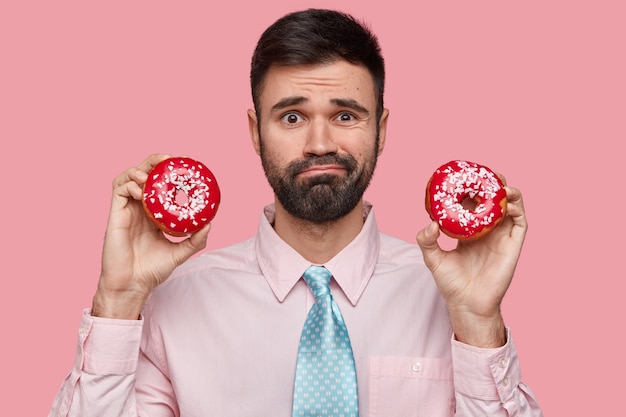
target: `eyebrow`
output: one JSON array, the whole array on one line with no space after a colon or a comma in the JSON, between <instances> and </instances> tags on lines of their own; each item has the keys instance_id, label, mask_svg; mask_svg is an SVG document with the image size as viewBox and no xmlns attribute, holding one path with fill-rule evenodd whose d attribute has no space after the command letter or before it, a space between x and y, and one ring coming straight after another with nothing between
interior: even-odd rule
<instances>
[{"instance_id":1,"label":"eyebrow","mask_svg":"<svg viewBox=\"0 0 626 417\"><path fill-rule=\"evenodd\" d=\"M286 108L304 103L309 101L309 99L303 96L291 96L282 99L272 106L271 113L282 110ZM349 108L369 116L369 111L363 106L353 99L348 99L336 98L329 101L336 106Z\"/></svg>"},{"instance_id":2,"label":"eyebrow","mask_svg":"<svg viewBox=\"0 0 626 417\"><path fill-rule=\"evenodd\" d=\"M272 106L271 111L272 113L295 105L301 104L308 101L307 97L301 96L291 96L282 99Z\"/></svg>"},{"instance_id":3,"label":"eyebrow","mask_svg":"<svg viewBox=\"0 0 626 417\"><path fill-rule=\"evenodd\" d=\"M366 115L369 115L369 111L363 106L353 99L331 99L331 103L336 104L337 106L349 108Z\"/></svg>"}]
</instances>

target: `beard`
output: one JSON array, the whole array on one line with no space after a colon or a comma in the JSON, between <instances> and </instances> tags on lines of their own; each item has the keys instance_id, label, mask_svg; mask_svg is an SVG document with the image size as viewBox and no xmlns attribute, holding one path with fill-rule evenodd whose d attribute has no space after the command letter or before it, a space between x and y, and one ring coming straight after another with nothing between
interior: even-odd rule
<instances>
[{"instance_id":1,"label":"beard","mask_svg":"<svg viewBox=\"0 0 626 417\"><path fill-rule=\"evenodd\" d=\"M268 157L264 148L262 138L260 138L260 151L263 168L268 181L280 203L289 214L299 219L318 224L335 221L345 216L353 210L359 203L373 176L377 160L377 145L366 159L363 165L359 165L356 159L350 155L329 154L320 156L312 156L291 162L283 171ZM324 174L298 179L297 175L310 167L329 164L341 166L345 169L345 175Z\"/></svg>"}]
</instances>

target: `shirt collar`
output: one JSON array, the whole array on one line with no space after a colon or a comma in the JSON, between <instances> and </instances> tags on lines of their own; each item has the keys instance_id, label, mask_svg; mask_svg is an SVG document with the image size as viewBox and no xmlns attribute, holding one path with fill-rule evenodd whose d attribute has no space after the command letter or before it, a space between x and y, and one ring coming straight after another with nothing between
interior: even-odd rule
<instances>
[{"instance_id":1,"label":"shirt collar","mask_svg":"<svg viewBox=\"0 0 626 417\"><path fill-rule=\"evenodd\" d=\"M372 205L366 201L363 206L364 225L359 234L333 258L324 264L331 272L335 280L351 303L355 306L373 274L378 258L380 243L380 239ZM259 225L255 247L256 254L261 271L278 300L282 302L311 263L304 258L276 234L272 226L275 214L275 207L272 203L264 208Z\"/></svg>"}]
</instances>

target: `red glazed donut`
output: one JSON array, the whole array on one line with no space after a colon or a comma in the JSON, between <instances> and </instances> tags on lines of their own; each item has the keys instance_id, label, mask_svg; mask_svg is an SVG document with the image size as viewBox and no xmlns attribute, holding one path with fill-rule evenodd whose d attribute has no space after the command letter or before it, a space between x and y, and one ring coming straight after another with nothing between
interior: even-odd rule
<instances>
[{"instance_id":1,"label":"red glazed donut","mask_svg":"<svg viewBox=\"0 0 626 417\"><path fill-rule=\"evenodd\" d=\"M148 217L164 232L174 236L185 236L195 232L211 221L216 214L220 201L220 190L214 175L204 164L187 157L173 157L156 164L149 174L143 189L143 204Z\"/></svg>"},{"instance_id":2,"label":"red glazed donut","mask_svg":"<svg viewBox=\"0 0 626 417\"><path fill-rule=\"evenodd\" d=\"M468 240L477 239L485 235L502 221L507 211L506 191L501 180L491 169L475 163L461 160L454 160L438 168L431 177L428 183L426 191L426 209L432 220L437 221L442 231L449 236L457 239Z\"/></svg>"}]
</instances>

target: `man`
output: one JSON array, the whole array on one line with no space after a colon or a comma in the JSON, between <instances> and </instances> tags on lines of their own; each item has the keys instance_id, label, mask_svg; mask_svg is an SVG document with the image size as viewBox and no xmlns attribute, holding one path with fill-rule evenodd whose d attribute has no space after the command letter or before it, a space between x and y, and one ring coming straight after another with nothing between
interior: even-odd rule
<instances>
[{"instance_id":1,"label":"man","mask_svg":"<svg viewBox=\"0 0 626 417\"><path fill-rule=\"evenodd\" d=\"M244 242L187 260L205 246L209 225L180 243L170 243L142 213L142 186L150 169L167 155L154 155L116 178L103 253L102 272L91 310L83 313L76 364L56 397L50 416L285 416L296 415L427 416L478 415L483 416L542 415L533 395L520 380L520 371L513 342L500 313L500 303L512 279L527 227L520 191L507 187L509 216L490 234L477 242L462 242L455 251L445 252L438 247L439 228L434 222L417 234L418 247L378 232L372 206L362 199L386 142L388 110L383 107L384 67L376 37L348 15L326 10L308 10L287 15L268 28L259 41L252 60L251 79L254 109L248 111L251 138L275 195L274 204L265 207L256 236ZM321 393L314 388L327 383L321 378L302 391L300 358L307 355L299 343L307 315L318 303L302 277L312 264L332 273L329 299L337 303L331 309L348 328L340 342L350 347L344 357L349 365L355 362L355 389L334 387ZM306 367L316 374L333 374L328 357ZM338 392L355 395L354 401L334 398ZM335 400L345 409L329 405Z\"/></svg>"}]
</instances>

